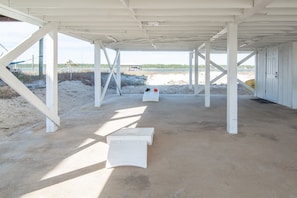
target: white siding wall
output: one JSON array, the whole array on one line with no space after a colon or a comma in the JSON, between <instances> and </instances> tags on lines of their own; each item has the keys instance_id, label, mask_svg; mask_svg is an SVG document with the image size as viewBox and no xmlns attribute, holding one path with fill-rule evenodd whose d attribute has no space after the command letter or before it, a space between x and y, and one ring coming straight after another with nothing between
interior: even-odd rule
<instances>
[{"instance_id":1,"label":"white siding wall","mask_svg":"<svg viewBox=\"0 0 297 198\"><path fill-rule=\"evenodd\" d=\"M267 85L270 81L267 77L267 51L271 50L277 46L278 52L278 83L277 90L278 96L276 102L283 105L287 106L291 108L297 109L297 42L293 43L288 43L264 49L259 49L257 53L256 82L256 87L255 96L269 100L272 98L267 93Z\"/></svg>"},{"instance_id":2,"label":"white siding wall","mask_svg":"<svg viewBox=\"0 0 297 198\"><path fill-rule=\"evenodd\" d=\"M292 73L291 69L292 63L292 45L290 44L283 44L278 47L279 59L279 78L278 76L279 82L278 80L279 88L279 94L278 103L286 106L291 107L292 105Z\"/></svg>"},{"instance_id":3,"label":"white siding wall","mask_svg":"<svg viewBox=\"0 0 297 198\"><path fill-rule=\"evenodd\" d=\"M297 109L297 42L296 42L292 44L292 108Z\"/></svg>"},{"instance_id":4,"label":"white siding wall","mask_svg":"<svg viewBox=\"0 0 297 198\"><path fill-rule=\"evenodd\" d=\"M255 94L256 96L261 98L265 98L265 90L266 74L265 76L266 70L266 49L261 49L259 50L258 50L256 58L256 89Z\"/></svg>"}]
</instances>

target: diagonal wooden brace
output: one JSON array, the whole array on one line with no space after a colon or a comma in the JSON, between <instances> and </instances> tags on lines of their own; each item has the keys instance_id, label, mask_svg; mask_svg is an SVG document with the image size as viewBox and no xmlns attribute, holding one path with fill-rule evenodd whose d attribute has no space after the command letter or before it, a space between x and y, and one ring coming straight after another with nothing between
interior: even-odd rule
<instances>
[{"instance_id":1,"label":"diagonal wooden brace","mask_svg":"<svg viewBox=\"0 0 297 198\"><path fill-rule=\"evenodd\" d=\"M4 67L0 67L0 78L18 93L23 97L30 103L45 115L51 120L58 126L60 126L60 120L59 116L53 113L38 97L34 94L20 81L7 69Z\"/></svg>"},{"instance_id":2,"label":"diagonal wooden brace","mask_svg":"<svg viewBox=\"0 0 297 198\"><path fill-rule=\"evenodd\" d=\"M117 88L118 92L119 90L120 95L122 94L121 91L120 85L119 85L116 77L114 73L114 67L116 64L117 60L119 57L119 52L120 54L119 50L117 50L115 59L112 65L111 64L109 57L107 53L106 49L102 43L103 42L99 42L100 45L104 53L109 67L109 71L110 71L109 75L105 84L101 98L101 102L103 101L106 94L107 89L109 85L111 78L112 77L114 78Z\"/></svg>"},{"instance_id":3,"label":"diagonal wooden brace","mask_svg":"<svg viewBox=\"0 0 297 198\"><path fill-rule=\"evenodd\" d=\"M34 94L20 81L8 70L6 68L7 65L16 58L24 52L43 37L48 33L57 27L55 23L49 23L35 32L28 38L15 48L4 55L0 60L0 78L6 83L23 97L46 116L53 122L58 126L60 126L60 119L58 115L52 111Z\"/></svg>"},{"instance_id":4,"label":"diagonal wooden brace","mask_svg":"<svg viewBox=\"0 0 297 198\"><path fill-rule=\"evenodd\" d=\"M218 76L212 80L211 81L210 83L212 84L221 78L225 75L227 74L227 70L224 69L224 68L212 61L210 61L211 65L213 65L213 66L223 72ZM250 58L256 54L256 52L253 52L241 60L237 63L237 66L239 66ZM239 79L237 79L238 83L240 84L251 92L254 92L254 89ZM198 54L201 58L205 60L205 56L199 52ZM197 92L199 93L203 91L204 89L204 87L202 88Z\"/></svg>"}]
</instances>

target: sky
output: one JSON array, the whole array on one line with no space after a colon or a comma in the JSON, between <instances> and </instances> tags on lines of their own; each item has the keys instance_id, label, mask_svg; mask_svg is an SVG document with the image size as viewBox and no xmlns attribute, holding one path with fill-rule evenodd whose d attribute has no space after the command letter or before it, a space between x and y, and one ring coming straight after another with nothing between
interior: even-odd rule
<instances>
[{"instance_id":1,"label":"sky","mask_svg":"<svg viewBox=\"0 0 297 198\"><path fill-rule=\"evenodd\" d=\"M61 34L58 34L58 63L61 64L65 63L69 60L75 63L94 64L94 45L90 43ZM138 65L145 64L178 64L189 65L189 52L169 52L125 51L121 51L121 64L125 65L126 64ZM11 50L23 41L38 29L38 27L24 22L0 22L0 42L7 50ZM34 62L38 63L39 50L38 42L25 52L14 61L29 60L25 63L32 63L31 59L34 55ZM227 65L227 59L225 54L211 54L211 59L218 64ZM108 50L111 63L115 54L114 50ZM101 63L105 64L107 63L103 53L101 53ZM245 64L254 65L254 58L249 59ZM245 54L239 54L238 59L239 60L247 55ZM0 45L0 54L6 52ZM199 64L204 64L204 60L199 58Z\"/></svg>"}]
</instances>

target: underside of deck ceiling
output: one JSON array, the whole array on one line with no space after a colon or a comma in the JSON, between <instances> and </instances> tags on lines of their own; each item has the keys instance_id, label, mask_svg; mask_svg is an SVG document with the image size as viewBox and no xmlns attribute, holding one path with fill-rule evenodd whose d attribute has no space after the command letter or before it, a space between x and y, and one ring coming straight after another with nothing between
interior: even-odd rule
<instances>
[{"instance_id":1,"label":"underside of deck ceiling","mask_svg":"<svg viewBox=\"0 0 297 198\"><path fill-rule=\"evenodd\" d=\"M109 48L118 48L122 50L192 50L200 46L205 42L211 40L211 49L222 50L226 50L226 24L233 22L238 24L238 46L240 51L251 50L257 48L290 41L297 41L297 0L177 0L67 0L0 0L0 9L12 9L27 16L32 17L31 22L36 20L36 24L40 24L50 22L57 22L59 26L59 32L79 38L90 42L101 41Z\"/></svg>"}]
</instances>

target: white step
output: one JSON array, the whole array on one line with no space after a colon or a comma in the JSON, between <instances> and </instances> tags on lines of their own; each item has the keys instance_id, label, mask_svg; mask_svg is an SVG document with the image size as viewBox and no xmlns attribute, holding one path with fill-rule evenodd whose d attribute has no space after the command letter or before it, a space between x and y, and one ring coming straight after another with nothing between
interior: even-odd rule
<instances>
[{"instance_id":1,"label":"white step","mask_svg":"<svg viewBox=\"0 0 297 198\"><path fill-rule=\"evenodd\" d=\"M154 128L123 128L107 136L107 141L108 145L112 140L141 140L146 141L148 145L152 145L153 141Z\"/></svg>"},{"instance_id":2,"label":"white step","mask_svg":"<svg viewBox=\"0 0 297 198\"><path fill-rule=\"evenodd\" d=\"M150 91L146 91L144 92L142 101L145 102L149 101L158 102L159 100L159 89L155 88L158 90L156 91L154 91L154 88L150 88Z\"/></svg>"},{"instance_id":3,"label":"white step","mask_svg":"<svg viewBox=\"0 0 297 198\"><path fill-rule=\"evenodd\" d=\"M124 128L108 136L107 137L107 142L109 145L108 156L107 154L106 168L110 168L120 166L135 166L145 168L147 167L147 145L152 145L153 141L154 128Z\"/></svg>"},{"instance_id":4,"label":"white step","mask_svg":"<svg viewBox=\"0 0 297 198\"><path fill-rule=\"evenodd\" d=\"M118 140L114 140L109 143L109 148L108 155L106 163L106 168L110 168L120 166L135 166L145 168L147 168L147 143L144 141L130 140L126 141Z\"/></svg>"}]
</instances>

